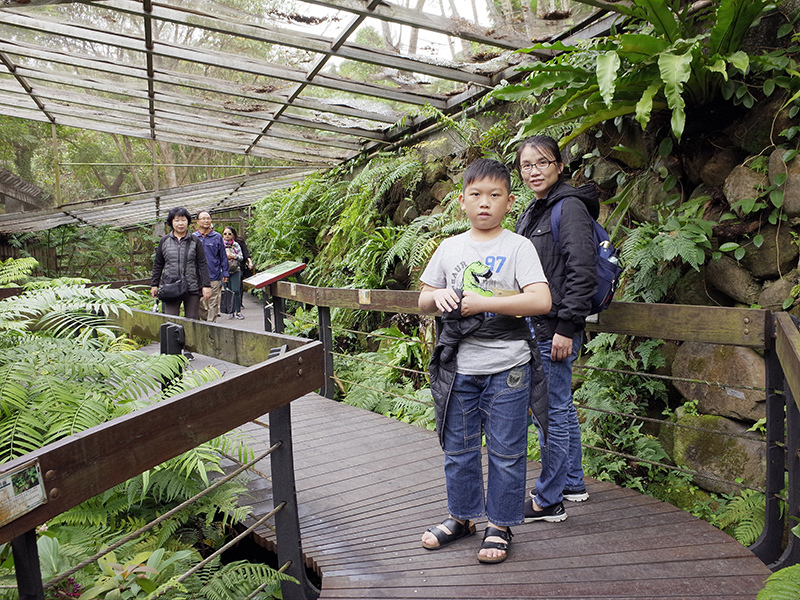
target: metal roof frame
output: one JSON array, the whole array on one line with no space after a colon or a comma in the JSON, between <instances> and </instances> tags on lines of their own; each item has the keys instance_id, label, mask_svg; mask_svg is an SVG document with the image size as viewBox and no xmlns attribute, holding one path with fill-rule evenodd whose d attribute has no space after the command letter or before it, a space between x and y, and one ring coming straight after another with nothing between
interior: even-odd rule
<instances>
[{"instance_id":1,"label":"metal roof frame","mask_svg":"<svg viewBox=\"0 0 800 600\"><path fill-rule=\"evenodd\" d=\"M572 1L573 16L563 21L540 19L526 11L505 21L494 16L492 22L477 22L452 12L445 16L383 0L295 0L292 20L276 14L268 0L125 0L0 0L0 109L9 116L262 158L277 166L292 166L304 170L336 165L362 154L379 151L432 124L432 117L419 113L425 104L449 115L476 101L504 79L514 78L516 66L536 57L512 52L535 42L591 36L604 12ZM424 51L408 54L355 42L356 32L367 23L437 40L436 44L479 44L493 60L441 58ZM350 64L376 70L374 80L347 77L343 66ZM471 5L476 16L481 0L448 0L453 10ZM324 22L332 29L296 25L304 18ZM275 60L282 52L298 64L281 64ZM427 0L427 5L439 4L444 14L445 0Z\"/></svg>"}]
</instances>

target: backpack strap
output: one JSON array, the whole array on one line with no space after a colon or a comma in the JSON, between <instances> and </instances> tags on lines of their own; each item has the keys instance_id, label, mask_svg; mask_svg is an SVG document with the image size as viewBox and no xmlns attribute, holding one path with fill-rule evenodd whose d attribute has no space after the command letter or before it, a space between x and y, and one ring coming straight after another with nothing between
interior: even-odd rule
<instances>
[{"instance_id":1,"label":"backpack strap","mask_svg":"<svg viewBox=\"0 0 800 600\"><path fill-rule=\"evenodd\" d=\"M560 239L560 223L562 215L562 206L565 199L564 197L553 206L550 219L551 223L551 233L554 239L555 244L558 251L561 252Z\"/></svg>"}]
</instances>

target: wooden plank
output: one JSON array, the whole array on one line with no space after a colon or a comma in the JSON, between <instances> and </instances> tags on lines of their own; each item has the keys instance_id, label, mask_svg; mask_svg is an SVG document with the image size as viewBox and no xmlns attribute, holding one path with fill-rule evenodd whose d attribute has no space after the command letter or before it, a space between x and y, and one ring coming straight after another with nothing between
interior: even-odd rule
<instances>
[{"instance_id":1,"label":"wooden plank","mask_svg":"<svg viewBox=\"0 0 800 600\"><path fill-rule=\"evenodd\" d=\"M768 335L770 311L755 309L619 302L615 302L605 311L600 313L598 323L587 323L587 330L609 332L642 337L745 346L755 348L764 348L772 342Z\"/></svg>"},{"instance_id":2,"label":"wooden plank","mask_svg":"<svg viewBox=\"0 0 800 600\"><path fill-rule=\"evenodd\" d=\"M617 333L627 335L665 339L736 345L763 349L772 342L768 334L770 311L754 309L616 302L600 315L597 323L587 322L587 330ZM326 307L421 314L417 304L419 291L363 290L324 288L279 282L272 287L271 294L281 297Z\"/></svg>"},{"instance_id":3,"label":"wooden plank","mask_svg":"<svg viewBox=\"0 0 800 600\"><path fill-rule=\"evenodd\" d=\"M399 312L413 314L420 314L418 303L419 291L372 290L358 289L319 288L311 286L278 282L271 289L271 293L280 297L327 307L383 311L384 312Z\"/></svg>"},{"instance_id":4,"label":"wooden plank","mask_svg":"<svg viewBox=\"0 0 800 600\"><path fill-rule=\"evenodd\" d=\"M221 324L206 322L142 310L134 309L131 314L122 311L114 320L120 327L134 335L153 340L160 340L160 328L163 323L175 323L184 326L186 348L194 352L245 366L255 365L268 359L270 349L284 345L291 349L301 348L310 343L307 339L275 333L257 332L228 328Z\"/></svg>"},{"instance_id":5,"label":"wooden plank","mask_svg":"<svg viewBox=\"0 0 800 600\"><path fill-rule=\"evenodd\" d=\"M186 393L56 442L3 465L4 472L32 460L38 460L44 477L48 502L0 528L0 542L6 542L39 525L84 501L144 471L237 427L243 423L286 404L321 385L323 380L323 351L320 343L312 342L234 376Z\"/></svg>"},{"instance_id":6,"label":"wooden plank","mask_svg":"<svg viewBox=\"0 0 800 600\"><path fill-rule=\"evenodd\" d=\"M295 461L304 549L309 563L320 569L323 585L321 598L456 598L467 600L489 597L528 599L570 597L583 599L738 598L753 600L769 570L748 550L724 533L669 504L607 482L587 481L591 499L583 503L566 503L569 518L561 524L537 523L517 526L509 560L485 569L475 559L485 518L479 521L479 535L437 552L422 550L419 540L424 529L441 521L447 511L442 452L435 433L310 394L293 403ZM260 485L255 515L271 509L268 486ZM527 485L532 486L539 471L537 463L529 464ZM264 528L257 531L263 545L270 545L274 535ZM263 428L247 425L247 435L259 439L265 435Z\"/></svg>"},{"instance_id":7,"label":"wooden plank","mask_svg":"<svg viewBox=\"0 0 800 600\"><path fill-rule=\"evenodd\" d=\"M775 350L781 364L787 384L791 390L796 404L800 407L800 332L787 312L774 313L776 338L775 343Z\"/></svg>"}]
</instances>

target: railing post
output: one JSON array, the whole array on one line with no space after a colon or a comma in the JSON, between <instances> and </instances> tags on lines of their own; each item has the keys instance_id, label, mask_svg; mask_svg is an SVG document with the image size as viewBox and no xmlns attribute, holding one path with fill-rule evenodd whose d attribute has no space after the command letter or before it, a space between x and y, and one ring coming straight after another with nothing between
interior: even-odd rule
<instances>
[{"instance_id":1,"label":"railing post","mask_svg":"<svg viewBox=\"0 0 800 600\"><path fill-rule=\"evenodd\" d=\"M179 355L183 352L185 341L185 332L183 326L173 323L166 322L161 324L159 331L160 343L160 354ZM173 382L176 378L170 379L164 378L161 385L163 391L167 389Z\"/></svg>"},{"instance_id":2,"label":"railing post","mask_svg":"<svg viewBox=\"0 0 800 600\"><path fill-rule=\"evenodd\" d=\"M324 363L325 383L319 394L330 399L335 398L334 366L333 361L333 339L331 325L331 311L330 307L324 306L318 306L318 316L319 340L323 345L325 356Z\"/></svg>"},{"instance_id":3,"label":"railing post","mask_svg":"<svg viewBox=\"0 0 800 600\"><path fill-rule=\"evenodd\" d=\"M273 325L274 319L274 315L272 314L273 308L273 304L265 300L263 311L264 311L263 318L264 316L264 332L273 332L274 328Z\"/></svg>"},{"instance_id":4,"label":"railing post","mask_svg":"<svg viewBox=\"0 0 800 600\"><path fill-rule=\"evenodd\" d=\"M284 299L274 295L272 298L274 325L274 331L277 333L284 333L285 327L284 316L286 312L286 304Z\"/></svg>"},{"instance_id":5,"label":"railing post","mask_svg":"<svg viewBox=\"0 0 800 600\"><path fill-rule=\"evenodd\" d=\"M786 389L786 468L788 476L788 482L787 487L788 491L786 519L790 526L796 525L800 516L800 411L791 390L787 384ZM789 533L787 547L777 561L768 566L774 571L784 567L800 563L800 542L795 535Z\"/></svg>"},{"instance_id":6,"label":"railing post","mask_svg":"<svg viewBox=\"0 0 800 600\"><path fill-rule=\"evenodd\" d=\"M30 530L25 533L11 540L19 598L21 600L44 600L44 593L35 530Z\"/></svg>"},{"instance_id":7,"label":"railing post","mask_svg":"<svg viewBox=\"0 0 800 600\"><path fill-rule=\"evenodd\" d=\"M785 459L785 398L782 392L784 383L783 371L773 343L765 351L766 423L766 497L764 529L758 539L750 546L750 550L766 564L769 565L778 559L783 538L784 526L779 497L784 485Z\"/></svg>"},{"instance_id":8,"label":"railing post","mask_svg":"<svg viewBox=\"0 0 800 600\"><path fill-rule=\"evenodd\" d=\"M181 354L185 343L185 334L183 326L173 323L162 323L160 327L160 353L175 355Z\"/></svg>"},{"instance_id":9,"label":"railing post","mask_svg":"<svg viewBox=\"0 0 800 600\"><path fill-rule=\"evenodd\" d=\"M299 585L288 581L280 582L283 600L313 600L319 597L319 591L308 581L303 556L296 492L293 458L293 449L291 429L291 403L280 408L269 413L270 444L274 445L280 443L280 447L270 456L272 478L273 498L276 507L280 502L286 505L275 516L277 550L279 566L290 563L285 572L298 580ZM271 350L270 356L284 352L284 348Z\"/></svg>"}]
</instances>

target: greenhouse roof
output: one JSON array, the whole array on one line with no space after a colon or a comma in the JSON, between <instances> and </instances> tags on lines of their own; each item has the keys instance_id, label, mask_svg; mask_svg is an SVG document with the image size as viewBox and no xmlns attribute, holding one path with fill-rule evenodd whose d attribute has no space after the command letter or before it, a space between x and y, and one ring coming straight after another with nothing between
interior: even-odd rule
<instances>
[{"instance_id":1,"label":"greenhouse roof","mask_svg":"<svg viewBox=\"0 0 800 600\"><path fill-rule=\"evenodd\" d=\"M358 155L392 148L435 122L435 111L451 115L469 106L503 80L516 78L518 66L538 56L513 52L536 42L587 38L607 29L612 18L596 8L566 0L538 0L540 14L531 13L528 2L513 10L511 0L407 0L403 3L380 0L88 0L0 0L0 109L5 115L85 129L258 157L276 166L306 169L336 165Z\"/></svg>"}]
</instances>

